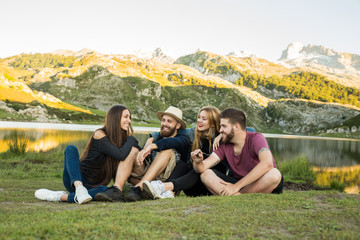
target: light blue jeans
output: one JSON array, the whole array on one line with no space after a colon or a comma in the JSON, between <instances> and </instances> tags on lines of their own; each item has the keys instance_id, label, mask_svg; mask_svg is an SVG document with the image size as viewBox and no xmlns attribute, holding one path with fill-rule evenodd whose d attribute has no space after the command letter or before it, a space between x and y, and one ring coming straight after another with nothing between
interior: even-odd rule
<instances>
[{"instance_id":1,"label":"light blue jeans","mask_svg":"<svg viewBox=\"0 0 360 240\"><path fill-rule=\"evenodd\" d=\"M72 145L68 145L65 151L64 169L63 174L63 183L68 192L69 192L67 202L72 203L74 202L75 192L74 181L81 181L88 190L89 194L94 200L94 197L97 193L106 191L108 188L107 186L101 185L94 187L92 185L85 177L82 177L80 166L79 153L77 148Z\"/></svg>"}]
</instances>

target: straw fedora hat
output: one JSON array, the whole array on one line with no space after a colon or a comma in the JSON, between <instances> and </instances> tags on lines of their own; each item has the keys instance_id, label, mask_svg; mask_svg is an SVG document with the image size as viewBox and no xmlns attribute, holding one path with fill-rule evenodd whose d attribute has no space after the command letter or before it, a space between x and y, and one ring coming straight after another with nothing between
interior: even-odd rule
<instances>
[{"instance_id":1,"label":"straw fedora hat","mask_svg":"<svg viewBox=\"0 0 360 240\"><path fill-rule=\"evenodd\" d=\"M181 128L184 129L186 128L186 124L182 119L182 111L178 108L171 106L164 112L156 112L156 116L157 116L159 120L162 120L163 115L168 115L174 118L181 124Z\"/></svg>"}]
</instances>

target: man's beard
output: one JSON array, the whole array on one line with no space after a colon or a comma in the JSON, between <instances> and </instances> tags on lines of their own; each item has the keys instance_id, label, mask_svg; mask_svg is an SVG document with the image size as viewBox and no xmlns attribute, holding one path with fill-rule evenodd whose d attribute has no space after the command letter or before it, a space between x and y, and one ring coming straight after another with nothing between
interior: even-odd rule
<instances>
[{"instance_id":1,"label":"man's beard","mask_svg":"<svg viewBox=\"0 0 360 240\"><path fill-rule=\"evenodd\" d=\"M175 133L176 127L172 128L169 128L169 131L162 131L166 128L165 126L161 126L160 133L161 136L164 137L169 137L173 135Z\"/></svg>"},{"instance_id":2,"label":"man's beard","mask_svg":"<svg viewBox=\"0 0 360 240\"><path fill-rule=\"evenodd\" d=\"M223 143L227 143L231 141L233 139L234 135L234 130L233 128L229 134L225 134L226 136L226 137L223 141Z\"/></svg>"}]
</instances>

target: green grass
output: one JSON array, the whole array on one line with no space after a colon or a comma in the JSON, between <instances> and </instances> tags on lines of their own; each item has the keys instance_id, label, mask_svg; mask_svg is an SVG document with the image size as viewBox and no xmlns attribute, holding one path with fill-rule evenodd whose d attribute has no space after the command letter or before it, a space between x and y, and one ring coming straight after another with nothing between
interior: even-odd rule
<instances>
[{"instance_id":1,"label":"green grass","mask_svg":"<svg viewBox=\"0 0 360 240\"><path fill-rule=\"evenodd\" d=\"M39 201L34 196L35 190L41 188L56 190L64 190L61 177L63 166L63 148L43 153L27 153L23 155L15 155L8 152L0 154L0 235L0 239L264 239L360 239L360 217L359 213L360 196L341 193L334 191L308 191L304 192L286 191L282 195L262 194L251 194L228 197L204 197L192 198L182 195L173 199L166 199L154 201L144 201L133 203L115 203L93 202L83 205ZM297 166L304 166L301 162Z\"/></svg>"},{"instance_id":2,"label":"green grass","mask_svg":"<svg viewBox=\"0 0 360 240\"><path fill-rule=\"evenodd\" d=\"M118 238L125 239L252 239L256 238L277 239L309 238L314 239L356 239L360 237L359 231L360 215L358 214L360 199L358 195L351 195L328 191L286 192L281 195L252 194L233 197L213 197L190 198L183 196L172 199L153 201L145 201L134 203L112 203L94 202L84 205L62 203L44 202L37 200L33 195L37 188L63 189L61 179L27 179L21 180L1 179L0 186L1 191L0 202L1 207L0 234L0 239L36 239L76 239L80 238L101 239Z\"/></svg>"},{"instance_id":3,"label":"green grass","mask_svg":"<svg viewBox=\"0 0 360 240\"><path fill-rule=\"evenodd\" d=\"M312 183L315 181L316 177L315 172L314 174L313 167L309 163L306 158L307 157L300 157L292 160L280 162L277 163L277 167L283 175L285 181L304 182L308 183Z\"/></svg>"},{"instance_id":4,"label":"green grass","mask_svg":"<svg viewBox=\"0 0 360 240\"><path fill-rule=\"evenodd\" d=\"M7 144L11 153L20 155L25 153L27 148L29 144L29 140L23 135L25 134L19 134L19 133L15 131L6 141Z\"/></svg>"},{"instance_id":5,"label":"green grass","mask_svg":"<svg viewBox=\"0 0 360 240\"><path fill-rule=\"evenodd\" d=\"M345 183L341 183L338 181L332 181L330 184L330 188L336 190L340 192L344 192L345 188Z\"/></svg>"},{"instance_id":6,"label":"green grass","mask_svg":"<svg viewBox=\"0 0 360 240\"><path fill-rule=\"evenodd\" d=\"M356 139L360 139L360 132L357 132L353 133L351 132L347 134L345 133L323 133L318 136L324 137L339 138L345 138Z\"/></svg>"}]
</instances>

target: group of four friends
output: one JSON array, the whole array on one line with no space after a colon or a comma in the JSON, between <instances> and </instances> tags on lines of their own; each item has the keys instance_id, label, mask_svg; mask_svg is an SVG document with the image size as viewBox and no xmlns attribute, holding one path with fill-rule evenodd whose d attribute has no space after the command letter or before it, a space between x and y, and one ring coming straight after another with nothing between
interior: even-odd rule
<instances>
[{"instance_id":1,"label":"group of four friends","mask_svg":"<svg viewBox=\"0 0 360 240\"><path fill-rule=\"evenodd\" d=\"M246 126L246 117L243 111L236 108L229 108L221 112L215 107L208 106L201 108L198 114L196 127L186 128L186 124L182 118L182 111L176 107L170 106L166 111L155 113L161 122L160 132L152 133L142 149L133 135L130 110L123 105L115 105L106 114L104 126L93 133L83 152L80 157L76 147L71 145L66 148L65 155L63 178L64 185L68 192L39 189L35 192L35 197L41 200L65 202L83 204L92 200L101 201L122 202L126 201L131 202L147 199L172 198L177 193L183 192L188 196L225 195L237 195L247 193L283 193L283 178L275 163L274 159L264 136L253 129ZM124 188L126 181L134 185L125 197ZM113 180L111 188L106 186Z\"/></svg>"}]
</instances>

